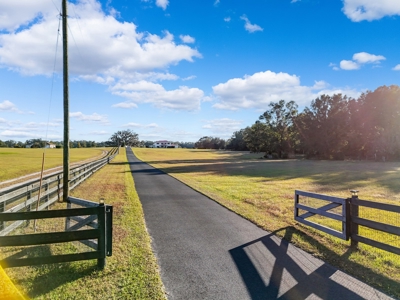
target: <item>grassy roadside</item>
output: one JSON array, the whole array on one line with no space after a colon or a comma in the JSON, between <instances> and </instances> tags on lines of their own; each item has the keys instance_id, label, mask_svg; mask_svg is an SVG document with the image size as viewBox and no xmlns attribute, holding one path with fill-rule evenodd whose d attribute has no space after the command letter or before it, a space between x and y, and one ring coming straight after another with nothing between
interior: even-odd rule
<instances>
[{"instance_id":1,"label":"grassy roadside","mask_svg":"<svg viewBox=\"0 0 400 300\"><path fill-rule=\"evenodd\" d=\"M43 148L37 148L32 149L22 148L0 148L0 182L3 181L16 178L22 176L41 171ZM101 156L104 150L108 150L112 148L75 148L70 150L70 162L73 163ZM62 156L63 154L62 149L46 149L45 156L45 170L52 168L57 167L62 165Z\"/></svg>"},{"instance_id":2,"label":"grassy roadside","mask_svg":"<svg viewBox=\"0 0 400 300\"><path fill-rule=\"evenodd\" d=\"M127 163L125 149L121 148L119 155L108 165L104 167L72 192L72 196L95 201L104 198L106 203L114 206L113 246L113 256L107 258L106 267L103 271L96 270L96 260L70 263L6 269L7 274L23 293L34 299L165 299L162 283L158 271L156 260L151 250L150 239L145 226L142 208L134 187L134 183ZM45 251L53 253L61 250L55 246L47 247ZM40 228L53 225L47 225L43 220L38 222ZM58 203L61 207L66 206Z\"/></svg>"},{"instance_id":3,"label":"grassy roadside","mask_svg":"<svg viewBox=\"0 0 400 300\"><path fill-rule=\"evenodd\" d=\"M293 216L293 197L295 189L308 191L346 198L350 196L349 189L359 189L361 199L400 204L400 163L309 161L271 161L258 159L262 155L234 152L178 149L146 149L138 148L133 151L141 159L166 172L265 229L283 237L290 237L290 241L310 253L373 286L400 299L400 259L398 255L392 254L361 244L358 252L349 248L349 243L295 222ZM388 214L384 216L387 223L396 226L400 226L399 214ZM400 240L392 238L389 242L400 248ZM383 236L380 233L369 231L366 234Z\"/></svg>"}]
</instances>

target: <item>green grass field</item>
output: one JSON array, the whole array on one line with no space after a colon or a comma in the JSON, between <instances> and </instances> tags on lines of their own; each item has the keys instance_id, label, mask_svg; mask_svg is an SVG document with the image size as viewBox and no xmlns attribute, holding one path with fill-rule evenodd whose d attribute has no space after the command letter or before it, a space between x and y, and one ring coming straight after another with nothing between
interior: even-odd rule
<instances>
[{"instance_id":1,"label":"green grass field","mask_svg":"<svg viewBox=\"0 0 400 300\"><path fill-rule=\"evenodd\" d=\"M349 189L358 189L360 199L400 204L400 163L288 160L284 161L259 159L263 154L201 150L169 149L144 149L136 148L134 153L140 158L165 171L263 228L285 238L323 260L391 295L400 298L400 260L398 255L391 254L360 244L360 249L356 251L349 248L349 243L296 223L293 218L293 198L295 189L326 194L345 198L350 196ZM97 271L95 261L25 268L5 269L11 278L23 292L35 299L112 299L116 298L147 299L161 299L165 298L155 259L151 251L150 239L146 230L141 207L126 160L125 151L121 148L121 153L112 164L108 165L73 191L72 195L94 201L104 197L106 202L114 205L114 245L113 256L108 258L105 271ZM399 215L379 214L369 211L361 211L361 216L382 217L389 224L400 226ZM365 235L386 238L381 234L366 230ZM391 244L400 247L400 239L392 237ZM55 253L61 250L55 246L44 251ZM40 229L48 226L43 221L39 221ZM311 199L307 199L310 204L315 204ZM339 224L327 223L334 227Z\"/></svg>"},{"instance_id":2,"label":"green grass field","mask_svg":"<svg viewBox=\"0 0 400 300\"><path fill-rule=\"evenodd\" d=\"M44 149L16 148L0 148L0 182L3 181L16 178L22 176L41 171L43 153ZM108 150L112 148L75 148L70 150L70 163L74 163L101 156L104 150ZM57 167L62 165L63 149L45 149L45 169Z\"/></svg>"},{"instance_id":3,"label":"green grass field","mask_svg":"<svg viewBox=\"0 0 400 300\"><path fill-rule=\"evenodd\" d=\"M400 162L319 161L301 160L261 160L262 154L252 154L241 152L175 149L149 149L137 148L133 151L141 159L166 172L265 229L288 239L295 244L316 256L376 287L400 298L400 256L360 244L358 252L349 248L349 243L293 221L294 193L296 189L345 198L351 197L350 190L358 189L360 199L396 204L400 204ZM359 211L361 216L400 227L400 215L393 213L382 213L372 209ZM367 237L372 237L400 248L400 238L387 235L361 227L360 232ZM313 220L337 228L342 224L319 219ZM311 199L305 199L310 203L319 206Z\"/></svg>"},{"instance_id":4,"label":"green grass field","mask_svg":"<svg viewBox=\"0 0 400 300\"><path fill-rule=\"evenodd\" d=\"M37 299L166 299L157 264L151 249L150 238L146 230L142 208L134 187L134 183L126 160L125 149L121 148L120 153L112 162L96 173L72 192L71 196L98 202L103 197L106 203L113 205L114 211L113 234L113 257L107 257L105 270L100 271L96 269L97 260L84 261L69 263L5 269L6 273L21 291L30 298ZM31 248L26 255L34 256L73 252L76 244L65 243L67 244L46 245ZM40 232L52 231L55 227L64 228L64 220L55 221L51 220L39 220L38 225ZM14 253L20 253L18 249L10 249L6 247L1 256L8 256ZM50 209L65 208L65 204L57 204Z\"/></svg>"}]
</instances>

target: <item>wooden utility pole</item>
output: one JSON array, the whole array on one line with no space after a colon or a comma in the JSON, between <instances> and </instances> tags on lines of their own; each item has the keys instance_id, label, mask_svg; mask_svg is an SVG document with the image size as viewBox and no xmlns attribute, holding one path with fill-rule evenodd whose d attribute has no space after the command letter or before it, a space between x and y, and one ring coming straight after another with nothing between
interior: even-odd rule
<instances>
[{"instance_id":1,"label":"wooden utility pole","mask_svg":"<svg viewBox=\"0 0 400 300\"><path fill-rule=\"evenodd\" d=\"M67 0L62 0L62 23L63 45L63 97L64 119L64 128L63 151L63 201L67 202L69 195L69 98L68 57L68 43L67 34L68 30L67 23Z\"/></svg>"}]
</instances>

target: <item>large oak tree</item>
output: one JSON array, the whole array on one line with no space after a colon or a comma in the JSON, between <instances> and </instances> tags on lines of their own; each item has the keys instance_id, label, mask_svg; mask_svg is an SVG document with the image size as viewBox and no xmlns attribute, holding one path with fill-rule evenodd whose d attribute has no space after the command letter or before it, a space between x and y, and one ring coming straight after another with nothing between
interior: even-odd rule
<instances>
[{"instance_id":1,"label":"large oak tree","mask_svg":"<svg viewBox=\"0 0 400 300\"><path fill-rule=\"evenodd\" d=\"M110 141L116 146L138 146L140 143L138 134L129 129L128 130L118 131L113 134L110 138Z\"/></svg>"}]
</instances>

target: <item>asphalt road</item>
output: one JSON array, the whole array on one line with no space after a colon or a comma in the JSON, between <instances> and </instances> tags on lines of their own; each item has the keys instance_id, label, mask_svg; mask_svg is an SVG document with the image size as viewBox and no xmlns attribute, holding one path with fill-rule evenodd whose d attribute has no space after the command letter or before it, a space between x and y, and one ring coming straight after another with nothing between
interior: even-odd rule
<instances>
[{"instance_id":1,"label":"asphalt road","mask_svg":"<svg viewBox=\"0 0 400 300\"><path fill-rule=\"evenodd\" d=\"M378 291L319 260L270 233L265 231L168 175L137 159L129 148L127 154L137 191L143 207L147 227L152 239L152 246L160 267L162 279L169 299L241 299L375 299L392 299Z\"/></svg>"}]
</instances>

